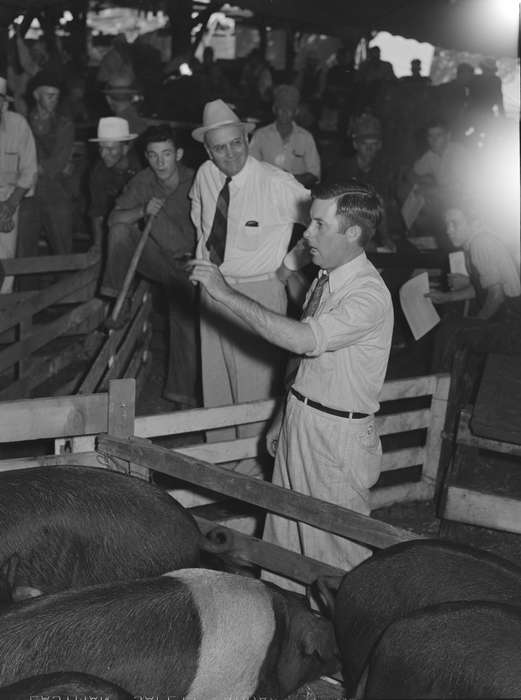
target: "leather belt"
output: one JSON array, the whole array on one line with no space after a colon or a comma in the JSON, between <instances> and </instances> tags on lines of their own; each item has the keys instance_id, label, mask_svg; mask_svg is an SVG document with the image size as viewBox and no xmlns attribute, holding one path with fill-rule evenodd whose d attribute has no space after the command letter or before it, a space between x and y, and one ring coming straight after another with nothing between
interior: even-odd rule
<instances>
[{"instance_id":1,"label":"leather belt","mask_svg":"<svg viewBox=\"0 0 521 700\"><path fill-rule=\"evenodd\" d=\"M307 398L293 388L291 387L290 391L298 400L311 407L326 413L340 417L352 419L360 419L369 417L370 414L355 412L342 411L324 406L320 403Z\"/></svg>"}]
</instances>

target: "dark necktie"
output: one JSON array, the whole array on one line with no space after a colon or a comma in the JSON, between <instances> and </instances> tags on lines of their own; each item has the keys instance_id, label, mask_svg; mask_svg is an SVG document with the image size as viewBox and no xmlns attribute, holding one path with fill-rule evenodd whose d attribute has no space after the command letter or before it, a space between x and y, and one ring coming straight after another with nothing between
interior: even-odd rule
<instances>
[{"instance_id":1,"label":"dark necktie","mask_svg":"<svg viewBox=\"0 0 521 700\"><path fill-rule=\"evenodd\" d=\"M314 289L306 305L303 310L301 317L301 320L314 316L319 306L324 288L329 279L328 273L324 272L318 279Z\"/></svg>"},{"instance_id":2,"label":"dark necktie","mask_svg":"<svg viewBox=\"0 0 521 700\"><path fill-rule=\"evenodd\" d=\"M206 246L210 254L210 261L219 266L223 261L224 257L226 240L229 199L230 198L229 185L232 177L227 177L217 199L216 208L211 230Z\"/></svg>"}]
</instances>

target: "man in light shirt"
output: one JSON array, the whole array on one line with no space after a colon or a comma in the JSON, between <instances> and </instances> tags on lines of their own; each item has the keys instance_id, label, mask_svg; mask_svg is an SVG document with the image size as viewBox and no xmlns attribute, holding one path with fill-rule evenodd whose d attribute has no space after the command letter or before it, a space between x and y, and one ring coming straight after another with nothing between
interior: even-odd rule
<instances>
[{"instance_id":1,"label":"man in light shirt","mask_svg":"<svg viewBox=\"0 0 521 700\"><path fill-rule=\"evenodd\" d=\"M258 160L270 163L294 175L296 179L306 187L311 188L320 178L321 171L320 164L320 159L314 139L310 132L295 123L295 117L297 113L300 99L299 89L291 85L279 85L274 92L273 110L276 118L275 122L259 129L253 134L250 145L250 154Z\"/></svg>"},{"instance_id":2,"label":"man in light shirt","mask_svg":"<svg viewBox=\"0 0 521 700\"><path fill-rule=\"evenodd\" d=\"M294 253L286 255L294 223L306 223L309 209L309 193L292 175L248 155L247 133L253 125L241 123L237 116L222 100L214 100L205 106L202 126L192 132L194 139L204 144L209 158L198 170L190 195L192 202L191 217L196 228L198 241L196 257L202 260L214 260L229 284L245 295L281 315L286 314L287 298L280 270L286 278L290 269L296 269L305 263ZM280 350L252 335L234 314L203 291L201 298L201 346L203 399L205 408L268 398L278 395L281 384L282 354ZM207 435L207 440L213 442L258 435L263 427L259 423L214 431ZM243 460L235 467L241 472L259 476L263 472L257 460ZM303 254L303 247L299 245L297 253Z\"/></svg>"},{"instance_id":3,"label":"man in light shirt","mask_svg":"<svg viewBox=\"0 0 521 700\"><path fill-rule=\"evenodd\" d=\"M32 133L28 124L24 117L8 110L8 102L13 101L7 94L7 83L5 78L0 77L0 259L14 257L16 252L18 233L18 212L20 203L25 196L33 194L37 175L36 147ZM13 284L13 276L4 279L1 285L0 293L11 293Z\"/></svg>"},{"instance_id":4,"label":"man in light shirt","mask_svg":"<svg viewBox=\"0 0 521 700\"><path fill-rule=\"evenodd\" d=\"M299 366L288 396L283 419L281 413L268 433L268 450L276 449L273 483L366 514L370 513L369 490L379 477L381 464L381 444L375 428L374 414L379 408L378 398L384 381L392 338L393 310L389 291L375 268L367 259L364 248L374 234L381 212L378 198L372 188L353 182L346 184L320 185L313 191L311 222L304 236L313 261L320 269L316 283L311 287L301 321L290 319L252 300L226 281L217 267L209 261L193 262L192 280L200 283L216 304L239 317L250 333L300 356ZM265 540L346 570L355 566L370 554L369 550L343 538L279 516L268 515L264 533ZM298 585L284 581L283 585L301 589Z\"/></svg>"}]
</instances>

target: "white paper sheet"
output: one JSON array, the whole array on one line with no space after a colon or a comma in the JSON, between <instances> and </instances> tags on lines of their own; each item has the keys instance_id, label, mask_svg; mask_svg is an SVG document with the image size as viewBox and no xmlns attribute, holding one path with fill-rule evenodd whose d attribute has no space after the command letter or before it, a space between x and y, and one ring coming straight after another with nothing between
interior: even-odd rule
<instances>
[{"instance_id":1,"label":"white paper sheet","mask_svg":"<svg viewBox=\"0 0 521 700\"><path fill-rule=\"evenodd\" d=\"M466 266L464 253L461 251L458 251L449 253L449 265L451 273L456 273L464 275L469 277L469 273Z\"/></svg>"},{"instance_id":2,"label":"white paper sheet","mask_svg":"<svg viewBox=\"0 0 521 700\"><path fill-rule=\"evenodd\" d=\"M410 191L402 206L401 213L407 229L409 231L425 203L425 200L423 196L419 191L415 184Z\"/></svg>"},{"instance_id":3,"label":"white paper sheet","mask_svg":"<svg viewBox=\"0 0 521 700\"><path fill-rule=\"evenodd\" d=\"M440 318L431 300L423 296L429 292L429 281L427 272L423 272L407 281L400 289L399 293L401 306L416 341L423 336L439 323Z\"/></svg>"}]
</instances>

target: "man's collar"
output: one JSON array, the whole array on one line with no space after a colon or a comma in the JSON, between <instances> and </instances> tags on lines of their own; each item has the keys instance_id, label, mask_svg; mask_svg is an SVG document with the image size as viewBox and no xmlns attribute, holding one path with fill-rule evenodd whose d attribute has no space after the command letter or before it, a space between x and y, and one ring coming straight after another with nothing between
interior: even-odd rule
<instances>
[{"instance_id":1,"label":"man's collar","mask_svg":"<svg viewBox=\"0 0 521 700\"><path fill-rule=\"evenodd\" d=\"M367 258L364 250L361 253L351 260L336 268L335 268L329 272L329 291L333 293L347 282L355 278L358 273L367 263Z\"/></svg>"}]
</instances>

